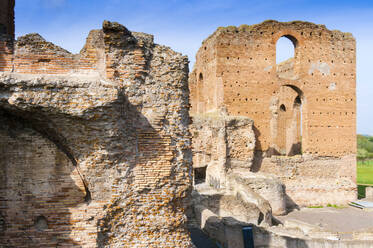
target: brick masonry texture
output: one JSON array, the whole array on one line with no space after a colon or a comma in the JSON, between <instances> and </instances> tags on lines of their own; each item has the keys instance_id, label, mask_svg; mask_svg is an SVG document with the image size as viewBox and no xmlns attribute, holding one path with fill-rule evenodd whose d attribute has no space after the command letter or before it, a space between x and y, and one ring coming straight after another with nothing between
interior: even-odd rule
<instances>
[{"instance_id":1,"label":"brick masonry texture","mask_svg":"<svg viewBox=\"0 0 373 248\"><path fill-rule=\"evenodd\" d=\"M211 113L207 115L195 115L192 119L193 123L190 127L193 138L192 144L193 148L193 168L206 168L206 183L216 188L225 188L227 173L233 170L242 168L250 170L254 156L255 136L253 129L253 121L246 117L228 116L220 115L217 113Z\"/></svg>"},{"instance_id":2,"label":"brick masonry texture","mask_svg":"<svg viewBox=\"0 0 373 248\"><path fill-rule=\"evenodd\" d=\"M229 116L243 116L254 120L255 144L255 158L250 171L275 174L284 181L290 196L298 205L308 205L316 203L328 204L327 200L338 203L346 202L355 198L356 152L356 55L355 40L351 34L338 31L330 31L323 25L297 21L284 23L270 20L256 25L235 27L231 26L219 28L204 41L196 56L196 63L189 79L191 106L191 115L200 116L219 111ZM294 45L294 57L280 64L276 65L276 44L280 37L287 37ZM327 192L334 192L336 196L330 197Z\"/></svg>"},{"instance_id":3,"label":"brick masonry texture","mask_svg":"<svg viewBox=\"0 0 373 248\"><path fill-rule=\"evenodd\" d=\"M218 190L227 186L237 190L238 185L251 182L252 189L244 188L243 192L256 192L265 198L265 211L283 213L290 205L342 204L356 197L354 180L356 146L355 41L351 34L327 30L325 26L304 22L281 23L274 21L267 21L258 25L221 28L204 41L198 53L195 67L188 80L188 59L167 47L155 44L152 35L130 31L118 23L104 21L102 29L90 31L85 45L79 54L73 54L47 41L38 34L29 34L14 40L14 0L0 0L0 247L193 247L186 226L186 208L191 205L192 171L191 135L189 131L189 91L194 124L190 127L193 132L194 165L197 170L206 167L207 182ZM276 66L276 41L284 36L291 40L295 48L295 57ZM258 183L259 173L263 180ZM259 212L253 207L256 216Z\"/></svg>"},{"instance_id":4,"label":"brick masonry texture","mask_svg":"<svg viewBox=\"0 0 373 248\"><path fill-rule=\"evenodd\" d=\"M165 46L154 44L152 35L132 32L120 24L104 21L102 30L92 30L80 54L73 54L45 40L37 34L26 35L13 42L11 36L3 37L0 44L0 205L0 246L13 247L192 247L186 225L185 208L189 199L192 182L189 118L188 62L187 58Z\"/></svg>"},{"instance_id":5,"label":"brick masonry texture","mask_svg":"<svg viewBox=\"0 0 373 248\"><path fill-rule=\"evenodd\" d=\"M263 151L277 148L274 124L275 120L272 106L277 94L285 87L293 89L296 93L301 95L303 106L303 137L302 141L303 153L315 154L340 157L344 155L356 153L355 124L356 105L355 90L356 79L355 62L355 41L351 34L327 30L325 26L304 22L281 23L274 21L267 21L257 25L220 28L204 42L197 54L197 61L190 80L192 113L201 113L217 109L226 108L229 114L248 116L254 120L258 135L257 149ZM293 77L281 77L281 73L277 73L276 60L276 41L283 36L289 36L295 43L294 73Z\"/></svg>"}]
</instances>

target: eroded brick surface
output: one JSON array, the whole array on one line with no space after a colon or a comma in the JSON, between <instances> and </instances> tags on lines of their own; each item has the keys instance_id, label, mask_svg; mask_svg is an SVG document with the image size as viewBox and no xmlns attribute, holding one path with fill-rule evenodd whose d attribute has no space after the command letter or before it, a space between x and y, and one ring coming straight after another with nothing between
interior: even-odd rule
<instances>
[{"instance_id":1,"label":"eroded brick surface","mask_svg":"<svg viewBox=\"0 0 373 248\"><path fill-rule=\"evenodd\" d=\"M350 33L328 30L325 26L299 21L282 23L275 21L266 21L258 25L219 28L204 41L196 56L196 64L190 75L189 82L192 115L204 115L215 112L221 112L231 116L246 116L254 121L255 142L256 148L254 163L251 170L275 174L285 182L290 197L299 205L312 205L312 202L325 204L329 202L344 203L356 197L354 185L356 174L356 55L355 40ZM286 37L294 43L295 57L276 65L276 43L280 37ZM335 192L334 196L327 192Z\"/></svg>"},{"instance_id":2,"label":"eroded brick surface","mask_svg":"<svg viewBox=\"0 0 373 248\"><path fill-rule=\"evenodd\" d=\"M356 77L355 60L355 41L351 34L327 30L325 26L302 22L281 23L274 21L267 21L262 24L247 26L220 28L204 42L198 53L195 67L190 79L192 113L202 113L217 109L226 108L230 115L241 115L249 117L254 120L258 135L257 149L263 151L276 147L275 127L270 127L275 120L272 106L274 100L277 108L274 112L278 110L281 103L276 95L285 87L294 88L293 92L301 96L303 107L303 137L302 141L303 153L340 157L344 155L356 153L355 126L356 105L355 90ZM276 41L283 36L287 36L294 40L296 45L293 72L287 72L291 75L284 76L282 72L284 66L280 67L278 74L276 63Z\"/></svg>"},{"instance_id":3,"label":"eroded brick surface","mask_svg":"<svg viewBox=\"0 0 373 248\"><path fill-rule=\"evenodd\" d=\"M122 25L105 21L102 30L92 30L80 54L73 54L45 40L36 33L20 37L14 44L11 36L5 34L0 43L0 149L1 155L0 212L0 246L23 247L191 247L184 213L191 186L191 155L190 146L187 79L188 73L187 58L167 47L155 44L151 35L131 32Z\"/></svg>"}]
</instances>

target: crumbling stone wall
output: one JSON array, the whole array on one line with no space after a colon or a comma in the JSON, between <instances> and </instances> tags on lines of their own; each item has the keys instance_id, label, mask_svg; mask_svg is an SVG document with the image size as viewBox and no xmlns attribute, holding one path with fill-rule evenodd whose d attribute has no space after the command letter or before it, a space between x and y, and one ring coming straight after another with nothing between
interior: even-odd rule
<instances>
[{"instance_id":1,"label":"crumbling stone wall","mask_svg":"<svg viewBox=\"0 0 373 248\"><path fill-rule=\"evenodd\" d=\"M87 43L79 55L74 55L34 34L23 36L15 43L11 67L14 72L0 72L1 159L0 224L0 246L26 247L30 246L41 247L71 246L80 247L191 247L184 209L187 204L192 182L188 106L188 59L166 47L154 44L153 36L129 31L124 26L105 21L102 29L92 31L87 39ZM0 52L1 59L8 55ZM0 71L8 71L1 67Z\"/></svg>"},{"instance_id":2,"label":"crumbling stone wall","mask_svg":"<svg viewBox=\"0 0 373 248\"><path fill-rule=\"evenodd\" d=\"M196 191L195 196L203 196L204 191L204 187L210 188L208 194L215 190L218 192L217 195L230 195L238 191L251 195L251 203L258 205L258 201L268 202L266 204L271 206L274 214L280 215L286 213L286 199L283 184L276 177L261 173L254 173L250 172L253 168L255 141L256 143L253 127L253 121L246 117L228 116L217 112L204 115L194 115L190 127L193 138L192 141L193 155L194 183ZM204 168L204 181L199 178L199 173ZM199 198L192 200L199 206ZM211 206L205 208L212 210Z\"/></svg>"},{"instance_id":3,"label":"crumbling stone wall","mask_svg":"<svg viewBox=\"0 0 373 248\"><path fill-rule=\"evenodd\" d=\"M357 197L356 189L356 185L351 178L355 176L356 172L355 168L356 158L353 156L346 156L342 158L324 157L302 156L285 157L281 156L273 156L270 158L262 158L260 172L275 174L286 186L286 192L289 197L287 204L288 208L292 208L297 205L302 206L326 205L328 204L345 205Z\"/></svg>"},{"instance_id":4,"label":"crumbling stone wall","mask_svg":"<svg viewBox=\"0 0 373 248\"><path fill-rule=\"evenodd\" d=\"M240 115L249 117L254 120L258 136L257 150L268 151L275 143L275 137L271 133L271 121L273 117L270 108L271 102L282 86L292 87L300 95L303 106L303 128L302 141L303 153L339 157L356 153L355 135L356 131L356 108L355 85L356 80L355 57L355 41L351 34L338 31L330 31L323 26L305 22L296 22L282 23L274 21L267 21L257 25L221 28L204 41L196 56L196 64L191 76L190 84L191 92L192 113L202 113L217 109L226 108L230 115ZM294 67L290 77L277 72L276 59L276 41L284 35L293 41L295 48ZM197 95L197 91L204 93ZM203 94L203 98L198 97Z\"/></svg>"},{"instance_id":5,"label":"crumbling stone wall","mask_svg":"<svg viewBox=\"0 0 373 248\"><path fill-rule=\"evenodd\" d=\"M275 21L266 21L258 25L220 28L204 41L196 56L196 63L189 79L191 98L191 115L199 115L219 111L231 116L244 116L254 120L254 130L256 139L255 158L252 170L275 174L282 178L287 178L286 169L279 169L270 157L274 155L292 156L298 155L307 157L307 166L312 167L314 173L309 173L303 163L297 163L296 173L292 177L294 184L285 185L289 192L301 191L302 197L290 194L290 198L294 197L297 204L308 205L316 198L307 199L312 189L312 179L319 177L318 181L325 191L317 190L320 196L331 188L335 188L335 181L349 181L340 185L337 195L347 202L355 197L354 183L356 175L355 171L356 141L356 58L355 41L351 34L328 30L325 26L301 21L283 23ZM276 43L280 37L286 37L294 43L295 57L276 66ZM295 185L310 181L310 185L304 185L305 191ZM283 168L293 167L288 162L280 163ZM318 158L327 158L333 167L323 162ZM321 171L332 172L320 177ZM322 197L324 205L328 203L327 197Z\"/></svg>"},{"instance_id":6,"label":"crumbling stone wall","mask_svg":"<svg viewBox=\"0 0 373 248\"><path fill-rule=\"evenodd\" d=\"M234 117L222 115L218 113L212 113L208 115L195 115L192 119L193 124L190 127L193 138L192 147L193 145L193 168L195 168L194 176L196 177L196 171L203 168L206 172L205 177L205 182L210 185L216 188L222 188L226 187L226 181L228 173L233 170L243 168L250 170L254 156L255 138L253 128L253 122L249 118L241 117Z\"/></svg>"}]
</instances>

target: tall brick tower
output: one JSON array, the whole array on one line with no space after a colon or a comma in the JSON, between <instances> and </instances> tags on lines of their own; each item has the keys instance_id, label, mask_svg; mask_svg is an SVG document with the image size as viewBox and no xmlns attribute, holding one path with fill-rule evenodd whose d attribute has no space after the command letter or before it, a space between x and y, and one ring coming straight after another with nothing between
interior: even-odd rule
<instances>
[{"instance_id":1,"label":"tall brick tower","mask_svg":"<svg viewBox=\"0 0 373 248\"><path fill-rule=\"evenodd\" d=\"M14 12L15 0L0 0L0 36L7 36L10 38L14 39L14 29L15 31L14 24Z\"/></svg>"}]
</instances>

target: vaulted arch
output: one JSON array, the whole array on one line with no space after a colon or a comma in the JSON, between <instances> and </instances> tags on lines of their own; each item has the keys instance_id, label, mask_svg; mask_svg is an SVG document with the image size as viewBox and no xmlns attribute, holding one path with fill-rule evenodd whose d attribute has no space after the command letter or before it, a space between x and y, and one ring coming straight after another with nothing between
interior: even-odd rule
<instances>
[{"instance_id":1,"label":"vaulted arch","mask_svg":"<svg viewBox=\"0 0 373 248\"><path fill-rule=\"evenodd\" d=\"M4 231L0 237L0 243L6 243L11 246L30 245L38 247L45 245L45 240L52 242L54 246L58 246L58 240L64 239L68 233L73 231L73 223L77 221L79 217L73 215L70 210L84 204L87 196L86 186L76 165L67 153L61 149L62 145L57 144L47 137L47 130L41 133L33 128L32 120L27 120L0 109L0 187L5 190L0 191L0 199L5 199L0 202L0 225L0 229ZM74 241L67 238L66 242L77 245ZM54 244L53 239L57 240Z\"/></svg>"},{"instance_id":2,"label":"vaulted arch","mask_svg":"<svg viewBox=\"0 0 373 248\"><path fill-rule=\"evenodd\" d=\"M275 108L278 110L273 112L272 117L272 132L273 152L277 154L290 156L300 154L302 153L302 141L303 137L302 133L303 129L303 104L304 94L299 88L293 85L282 85L274 96Z\"/></svg>"}]
</instances>

